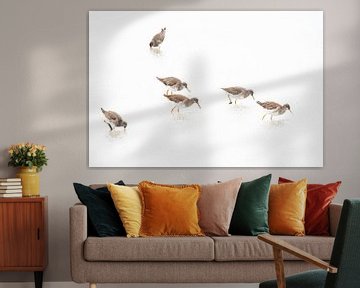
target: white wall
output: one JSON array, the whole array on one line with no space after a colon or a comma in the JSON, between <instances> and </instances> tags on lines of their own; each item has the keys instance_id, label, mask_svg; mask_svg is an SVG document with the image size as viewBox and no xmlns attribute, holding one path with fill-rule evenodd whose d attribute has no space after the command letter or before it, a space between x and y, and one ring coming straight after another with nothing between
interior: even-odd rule
<instances>
[{"instance_id":1,"label":"white wall","mask_svg":"<svg viewBox=\"0 0 360 288\"><path fill-rule=\"evenodd\" d=\"M342 180L343 184L336 201L340 202L347 197L359 197L360 137L360 115L359 111L360 99L360 52L360 2L356 0L340 1L331 0L277 1L260 0L204 1L139 1L133 0L115 1L66 0L41 1L1 0L0 5L0 151L0 176L13 176L16 170L7 167L8 156L5 149L11 144L23 141L34 141L48 146L49 165L41 174L41 194L49 196L49 265L45 275L45 281L69 281L68 208L77 201L72 186L73 181L86 183L111 181L122 179L131 184L144 179L172 183L210 182L227 179L241 175L248 180L272 171L275 181L279 175L294 178L308 177L311 182L325 183L331 181ZM88 10L129 10L324 10L324 47L324 167L313 169L282 169L276 168L256 169L205 169L201 168L141 169L88 169L88 154L87 114L88 106L88 38ZM31 273L10 273L0 273L0 282L11 281L33 281ZM288 78L284 83L295 79Z\"/></svg>"}]
</instances>

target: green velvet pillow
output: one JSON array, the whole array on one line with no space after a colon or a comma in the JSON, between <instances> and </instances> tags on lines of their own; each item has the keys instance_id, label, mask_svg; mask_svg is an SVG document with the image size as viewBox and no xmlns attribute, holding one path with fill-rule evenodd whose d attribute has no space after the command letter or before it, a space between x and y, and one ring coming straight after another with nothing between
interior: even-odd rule
<instances>
[{"instance_id":1,"label":"green velvet pillow","mask_svg":"<svg viewBox=\"0 0 360 288\"><path fill-rule=\"evenodd\" d=\"M268 220L268 205L269 193L271 178L271 174L267 175L249 182L243 182L239 190L229 230L229 233L233 235L251 235L255 236L262 233L269 233Z\"/></svg>"}]
</instances>

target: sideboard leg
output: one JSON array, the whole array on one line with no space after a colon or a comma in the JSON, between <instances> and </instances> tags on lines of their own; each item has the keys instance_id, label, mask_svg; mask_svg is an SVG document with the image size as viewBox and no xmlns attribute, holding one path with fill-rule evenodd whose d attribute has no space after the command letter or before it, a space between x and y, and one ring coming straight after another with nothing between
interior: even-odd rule
<instances>
[{"instance_id":1,"label":"sideboard leg","mask_svg":"<svg viewBox=\"0 0 360 288\"><path fill-rule=\"evenodd\" d=\"M89 288L96 288L96 283L89 283Z\"/></svg>"},{"instance_id":2,"label":"sideboard leg","mask_svg":"<svg viewBox=\"0 0 360 288\"><path fill-rule=\"evenodd\" d=\"M43 280L43 271L36 271L34 272L35 284L35 288L42 288Z\"/></svg>"}]
</instances>

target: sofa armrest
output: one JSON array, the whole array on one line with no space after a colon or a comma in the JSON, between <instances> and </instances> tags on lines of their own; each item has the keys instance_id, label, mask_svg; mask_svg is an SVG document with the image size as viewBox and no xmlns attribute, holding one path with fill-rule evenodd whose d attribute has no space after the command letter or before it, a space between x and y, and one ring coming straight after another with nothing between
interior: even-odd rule
<instances>
[{"instance_id":1,"label":"sofa armrest","mask_svg":"<svg viewBox=\"0 0 360 288\"><path fill-rule=\"evenodd\" d=\"M340 218L342 208L342 204L331 203L329 208L329 212L330 230L330 235L334 237L336 236L338 225Z\"/></svg>"},{"instance_id":2,"label":"sofa armrest","mask_svg":"<svg viewBox=\"0 0 360 288\"><path fill-rule=\"evenodd\" d=\"M70 225L70 260L71 274L73 281L80 283L85 282L86 276L86 265L85 260L83 254L83 246L84 242L87 238L87 206L80 204L76 204L69 209Z\"/></svg>"}]
</instances>

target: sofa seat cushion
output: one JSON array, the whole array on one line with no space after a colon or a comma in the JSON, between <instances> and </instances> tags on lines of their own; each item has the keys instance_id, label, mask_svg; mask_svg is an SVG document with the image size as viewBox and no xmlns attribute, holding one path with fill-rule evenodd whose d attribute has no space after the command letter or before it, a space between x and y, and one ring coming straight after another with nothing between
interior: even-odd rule
<instances>
[{"instance_id":1,"label":"sofa seat cushion","mask_svg":"<svg viewBox=\"0 0 360 288\"><path fill-rule=\"evenodd\" d=\"M101 238L97 237L88 237L84 245L84 258L88 261L214 261L214 241L209 237L189 237L160 237L138 238L112 237Z\"/></svg>"},{"instance_id":2,"label":"sofa seat cushion","mask_svg":"<svg viewBox=\"0 0 360 288\"><path fill-rule=\"evenodd\" d=\"M257 239L257 237L251 236L232 236L230 237L213 237L215 245L215 261L246 261L250 260L254 261L259 260L273 260L273 253L272 246L264 242ZM301 237L291 236L275 236L321 259L326 261L330 260L333 245L334 241L334 237L312 236L305 236ZM287 253L283 253L284 260L300 260L294 256Z\"/></svg>"}]
</instances>

